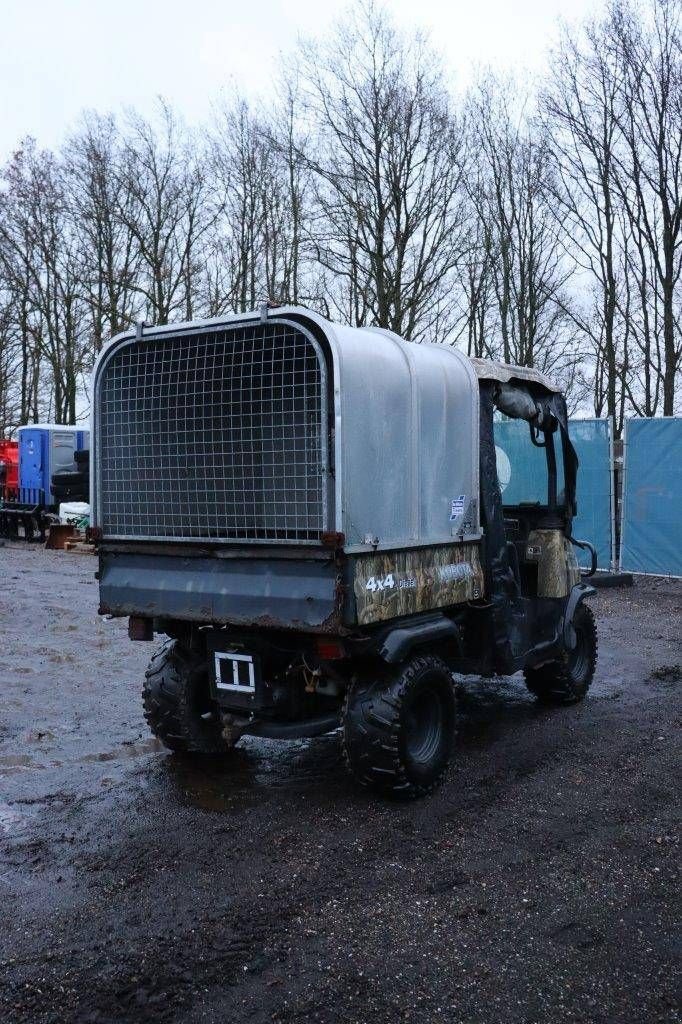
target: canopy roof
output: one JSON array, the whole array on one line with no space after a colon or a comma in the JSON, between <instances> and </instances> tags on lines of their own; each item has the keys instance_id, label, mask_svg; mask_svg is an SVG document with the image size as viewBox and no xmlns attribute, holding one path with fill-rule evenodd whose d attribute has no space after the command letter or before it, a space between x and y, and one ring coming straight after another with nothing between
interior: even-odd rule
<instances>
[{"instance_id":1,"label":"canopy roof","mask_svg":"<svg viewBox=\"0 0 682 1024\"><path fill-rule=\"evenodd\" d=\"M303 307L279 306L200 322L136 328L118 336L102 351L93 376L93 412L96 464L105 464L101 454L116 441L100 424L108 398L146 412L140 423L135 418L136 444L159 445L157 417L147 378L151 364L141 353L147 345L161 367L152 385L164 392L166 403L176 401L178 415L167 418L161 449L172 453L173 466L182 465L189 474L199 474L197 493L215 485L205 466L206 437L221 429L220 487L244 471L232 457L234 419L223 423L226 393L252 408L267 437L270 470L262 471L264 441L258 439L245 464L255 476L250 493L262 493L264 478L270 490L263 507L275 512L287 502L303 510L321 503L308 499L312 488L322 488L324 529L345 535L345 551L390 550L474 540L481 536L479 502L479 385L467 355L447 345L409 343L388 330L338 325ZM192 358L214 381L230 371L223 387L198 387L195 378L184 374L179 399L173 398L172 375L179 360ZM282 401L269 396L285 386L292 413L303 417L296 432L280 429ZM127 423L133 414L126 412L117 442L125 459L131 444ZM157 461L150 471L164 488L176 470ZM176 436L175 423L190 414L199 426ZM284 357L265 359L266 353L294 350L302 356L286 357L286 379L282 385ZM96 518L100 492L104 487L98 474L94 488ZM294 465L292 451L304 452L307 462ZM322 451L318 480L312 453ZM297 473L306 479L300 488L291 484ZM273 429L268 416L280 416ZM316 372L306 370L308 356Z\"/></svg>"},{"instance_id":2,"label":"canopy roof","mask_svg":"<svg viewBox=\"0 0 682 1024\"><path fill-rule=\"evenodd\" d=\"M553 393L560 393L561 389L552 382L550 378L534 368L522 367L488 359L472 358L471 362L479 379L496 381L500 383L508 383L512 381L521 381L538 385Z\"/></svg>"}]
</instances>

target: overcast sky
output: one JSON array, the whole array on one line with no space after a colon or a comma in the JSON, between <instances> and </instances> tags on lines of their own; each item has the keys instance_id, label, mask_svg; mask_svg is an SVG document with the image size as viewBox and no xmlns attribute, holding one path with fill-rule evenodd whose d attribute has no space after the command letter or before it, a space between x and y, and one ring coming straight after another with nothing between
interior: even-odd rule
<instances>
[{"instance_id":1,"label":"overcast sky","mask_svg":"<svg viewBox=\"0 0 682 1024\"><path fill-rule=\"evenodd\" d=\"M248 93L268 92L278 54L291 49L299 36L322 33L347 7L345 0L0 0L0 95L3 99L0 121L0 160L4 160L22 136L34 135L42 145L56 146L86 107L108 112L129 104L149 114L159 93L169 99L190 123L204 120L220 90L235 84ZM500 69L541 71L548 47L555 37L558 17L572 21L601 8L597 0L387 0L386 6L403 29L425 28L441 51L456 84L465 86L475 65L489 64Z\"/></svg>"}]
</instances>

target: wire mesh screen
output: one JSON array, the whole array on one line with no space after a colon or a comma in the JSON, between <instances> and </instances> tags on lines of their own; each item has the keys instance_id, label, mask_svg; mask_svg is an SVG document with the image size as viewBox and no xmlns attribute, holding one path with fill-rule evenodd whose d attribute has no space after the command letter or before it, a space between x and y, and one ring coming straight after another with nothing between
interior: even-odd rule
<instances>
[{"instance_id":1,"label":"wire mesh screen","mask_svg":"<svg viewBox=\"0 0 682 1024\"><path fill-rule=\"evenodd\" d=\"M105 537L307 542L317 539L326 526L325 500L327 467L325 377L324 358L314 342L294 327L273 321L224 330L135 341L116 352L101 374L98 390L98 518Z\"/></svg>"}]
</instances>

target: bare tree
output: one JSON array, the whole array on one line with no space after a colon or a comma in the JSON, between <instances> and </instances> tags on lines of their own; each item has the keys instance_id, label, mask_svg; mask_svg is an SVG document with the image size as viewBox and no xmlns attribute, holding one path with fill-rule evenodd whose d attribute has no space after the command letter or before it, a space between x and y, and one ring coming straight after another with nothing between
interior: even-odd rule
<instances>
[{"instance_id":1,"label":"bare tree","mask_svg":"<svg viewBox=\"0 0 682 1024\"><path fill-rule=\"evenodd\" d=\"M22 205L16 191L11 188L5 174L6 190L0 194L0 275L5 315L2 324L2 347L6 368L3 383L2 404L4 408L15 407L17 411L17 425L39 419L39 387L41 354L33 296L33 265L37 258L29 225L22 212ZM11 352L17 350L18 362L13 364Z\"/></svg>"},{"instance_id":2,"label":"bare tree","mask_svg":"<svg viewBox=\"0 0 682 1024\"><path fill-rule=\"evenodd\" d=\"M622 426L623 362L623 334L618 329L619 199L615 175L619 136L617 120L623 73L608 43L609 25L601 20L585 23L581 38L565 29L558 49L554 56L549 84L543 95L545 121L550 137L556 172L555 198L559 220L568 224L570 231L567 247L571 258L581 273L576 280L576 288L585 292L586 301L576 302L573 308L578 326L591 343L594 361L593 401L596 415L606 414L615 418L619 432Z\"/></svg>"},{"instance_id":3,"label":"bare tree","mask_svg":"<svg viewBox=\"0 0 682 1024\"><path fill-rule=\"evenodd\" d=\"M618 296L618 308L624 334L622 369L623 400L620 405L625 406L625 397L638 416L655 416L659 409L662 394L663 368L660 289L642 222L642 208L635 195L632 201L626 198L620 213L621 261L621 286Z\"/></svg>"},{"instance_id":4,"label":"bare tree","mask_svg":"<svg viewBox=\"0 0 682 1024\"><path fill-rule=\"evenodd\" d=\"M563 254L561 229L553 209L554 182L548 141L541 124L528 112L528 104L508 99L519 91L489 75L481 80L469 101L469 130L478 143L478 182L470 194L477 222L475 241L482 245L478 262L491 282L495 298L494 321L488 311L486 333L489 341L480 348L507 361L540 368L568 382L575 380L575 368L582 357L569 307L567 284L571 272Z\"/></svg>"},{"instance_id":5,"label":"bare tree","mask_svg":"<svg viewBox=\"0 0 682 1024\"><path fill-rule=\"evenodd\" d=\"M459 300L457 327L452 337L453 343L460 344L464 338L466 351L470 357L493 357L499 355L499 335L496 314L495 269L496 254L493 225L487 214L486 183L482 165L478 167L473 162L465 185L469 210L467 226L467 250L456 271Z\"/></svg>"},{"instance_id":6,"label":"bare tree","mask_svg":"<svg viewBox=\"0 0 682 1024\"><path fill-rule=\"evenodd\" d=\"M266 276L268 280L268 294L284 302L296 304L302 301L313 301L318 297L316 272L311 260L312 252L311 241L313 232L310 196L314 188L313 175L306 155L310 146L308 133L301 115L302 110L301 87L296 75L290 74L280 78L277 102L267 113L263 127L274 155L272 201L265 195L266 215Z\"/></svg>"},{"instance_id":7,"label":"bare tree","mask_svg":"<svg viewBox=\"0 0 682 1024\"><path fill-rule=\"evenodd\" d=\"M245 100L237 97L233 102L223 105L217 123L212 146L212 167L218 181L223 203L223 216L221 226L221 243L216 253L227 265L227 273L224 278L222 308L243 311L254 308L258 300L265 297L265 237L266 211L264 200L271 184L271 150L258 123Z\"/></svg>"},{"instance_id":8,"label":"bare tree","mask_svg":"<svg viewBox=\"0 0 682 1024\"><path fill-rule=\"evenodd\" d=\"M2 243L6 265L13 267L14 281L25 303L25 338L27 347L37 348L49 367L51 388L46 414L59 422L75 422L78 382L82 367L82 309L76 248L69 218L61 169L53 154L38 151L30 139L10 162L5 173L8 192L2 224ZM32 403L34 410L38 405L38 374L34 373Z\"/></svg>"},{"instance_id":9,"label":"bare tree","mask_svg":"<svg viewBox=\"0 0 682 1024\"><path fill-rule=\"evenodd\" d=\"M98 353L104 340L122 330L134 320L140 302L137 290L140 258L132 228L132 197L122 186L122 150L120 138L113 117L102 117L91 113L84 117L81 129L69 139L63 149L63 161L68 184L68 200L77 238L84 298L89 308L92 358Z\"/></svg>"},{"instance_id":10,"label":"bare tree","mask_svg":"<svg viewBox=\"0 0 682 1024\"><path fill-rule=\"evenodd\" d=\"M216 285L222 276L222 307L239 311L251 308L266 297L285 303L297 303L309 297L308 287L315 275L308 273L309 233L307 192L310 187L310 171L301 155L305 140L299 129L297 113L298 102L295 82L283 81L281 94L272 108L254 111L242 97L234 96L220 108L213 137L213 167L223 203L223 213L214 259L223 262L222 271L215 267L212 279Z\"/></svg>"},{"instance_id":11,"label":"bare tree","mask_svg":"<svg viewBox=\"0 0 682 1024\"><path fill-rule=\"evenodd\" d=\"M22 413L20 393L16 387L16 381L22 372L22 357L19 339L16 329L14 310L14 297L12 289L4 279L0 270L0 439L12 433L22 421Z\"/></svg>"},{"instance_id":12,"label":"bare tree","mask_svg":"<svg viewBox=\"0 0 682 1024\"><path fill-rule=\"evenodd\" d=\"M624 141L624 154L618 163L620 187L639 244L647 247L660 291L662 310L663 360L663 415L673 415L675 407L675 386L682 360L682 340L676 315L679 308L678 290L682 271L682 6L678 0L650 0L646 22L623 5L612 8L612 30L618 59L623 68L622 103L618 112L618 125Z\"/></svg>"},{"instance_id":13,"label":"bare tree","mask_svg":"<svg viewBox=\"0 0 682 1024\"><path fill-rule=\"evenodd\" d=\"M549 371L570 389L574 407L589 391L596 414L613 416L619 432L627 414L670 414L679 407L682 360L682 80L680 0L607 0L604 16L563 34L541 97L509 80L484 75L465 103L455 105L438 59L423 36L404 37L373 0L360 0L329 37L301 45L287 64L268 105L233 96L218 109L209 128L190 132L163 101L151 121L132 112L120 120L90 112L57 153L44 153L27 141L6 165L0 190L0 428L46 416L68 421L84 412L84 378L105 339L140 317L157 322L250 309L267 297L286 303L307 303L334 319L389 328L406 338L462 345L470 355L494 356Z\"/></svg>"},{"instance_id":14,"label":"bare tree","mask_svg":"<svg viewBox=\"0 0 682 1024\"><path fill-rule=\"evenodd\" d=\"M136 246L139 269L134 286L144 299L146 316L155 323L164 324L177 312L189 318L193 315L193 280L202 245L217 215L211 200L212 188L200 150L185 135L170 107L162 101L157 125L130 113L123 139L123 152L118 183L118 218L131 234Z\"/></svg>"},{"instance_id":15,"label":"bare tree","mask_svg":"<svg viewBox=\"0 0 682 1024\"><path fill-rule=\"evenodd\" d=\"M679 319L679 285L682 260L682 86L679 0L650 0L645 8L632 8L623 0L614 0L601 20L589 21L578 35L565 30L544 97L545 118L552 137L559 186L556 195L559 216L572 224L568 253L578 269L575 289L589 294L588 304L576 302L577 322L592 343L594 361L594 411L613 416L619 433L628 408L647 415L673 412L682 353Z\"/></svg>"},{"instance_id":16,"label":"bare tree","mask_svg":"<svg viewBox=\"0 0 682 1024\"><path fill-rule=\"evenodd\" d=\"M371 323L394 330L409 339L445 337L449 325L442 312L452 304L452 272L460 258L461 184L464 170L461 133L453 116L439 63L421 36L407 42L392 28L385 14L371 3L359 5L328 41L302 46L297 67L311 143L302 155L316 177L316 209L314 235L317 259L337 286L329 299L343 317L359 325Z\"/></svg>"}]
</instances>

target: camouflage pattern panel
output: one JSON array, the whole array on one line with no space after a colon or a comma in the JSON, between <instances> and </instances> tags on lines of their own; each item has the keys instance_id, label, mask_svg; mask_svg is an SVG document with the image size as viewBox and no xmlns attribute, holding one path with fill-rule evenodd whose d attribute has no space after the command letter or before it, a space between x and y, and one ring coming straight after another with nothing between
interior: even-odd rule
<instances>
[{"instance_id":1,"label":"camouflage pattern panel","mask_svg":"<svg viewBox=\"0 0 682 1024\"><path fill-rule=\"evenodd\" d=\"M579 582L580 572L573 547L560 529L539 529L530 532L526 546L525 557L526 562L536 562L538 566L538 577L537 596L554 598L567 596L574 585Z\"/></svg>"},{"instance_id":2,"label":"camouflage pattern panel","mask_svg":"<svg viewBox=\"0 0 682 1024\"><path fill-rule=\"evenodd\" d=\"M482 597L484 593L484 577L481 562L479 545L475 543L452 545L358 555L354 567L354 590L356 601L358 623L363 625L453 605Z\"/></svg>"}]
</instances>

